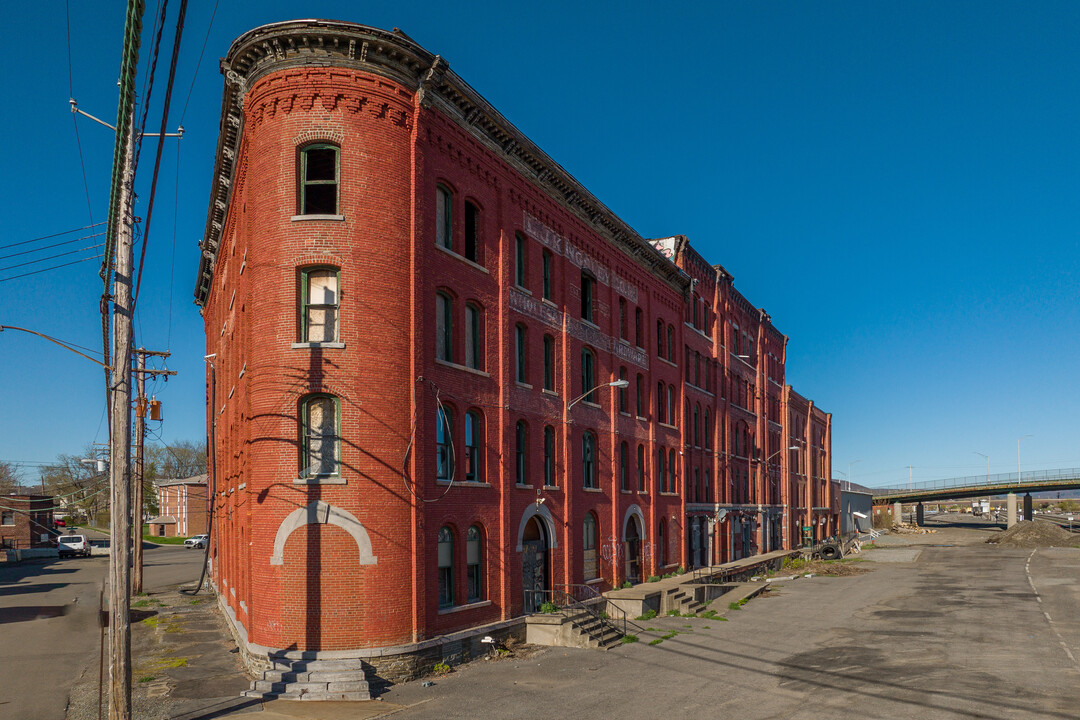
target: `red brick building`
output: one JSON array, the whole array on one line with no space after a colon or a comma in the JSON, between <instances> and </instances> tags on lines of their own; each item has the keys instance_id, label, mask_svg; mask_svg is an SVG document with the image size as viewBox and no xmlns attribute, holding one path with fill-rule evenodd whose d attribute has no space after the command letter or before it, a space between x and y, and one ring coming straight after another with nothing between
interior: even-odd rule
<instances>
[{"instance_id":1,"label":"red brick building","mask_svg":"<svg viewBox=\"0 0 1080 720\"><path fill-rule=\"evenodd\" d=\"M28 494L0 495L0 548L17 549L26 549L55 546L56 533L53 514L54 500L52 496Z\"/></svg>"},{"instance_id":2,"label":"red brick building","mask_svg":"<svg viewBox=\"0 0 1080 720\"><path fill-rule=\"evenodd\" d=\"M164 479L155 481L159 514L148 521L150 534L159 537L187 537L208 532L208 503L207 474L201 475L180 479Z\"/></svg>"},{"instance_id":3,"label":"red brick building","mask_svg":"<svg viewBox=\"0 0 1080 720\"><path fill-rule=\"evenodd\" d=\"M703 259L682 236L651 241L638 235L493 108L446 64L402 33L331 21L299 21L263 26L235 40L221 66L226 79L217 156L195 297L203 312L213 369L208 385L213 501L213 580L251 646L372 657L387 647L422 649L430 639L476 628L496 628L524 614L556 584L588 584L600 590L690 566L714 563L797 543L804 525L820 536L837 530L830 474L830 418L785 385L786 335L736 290L729 272Z\"/></svg>"}]
</instances>

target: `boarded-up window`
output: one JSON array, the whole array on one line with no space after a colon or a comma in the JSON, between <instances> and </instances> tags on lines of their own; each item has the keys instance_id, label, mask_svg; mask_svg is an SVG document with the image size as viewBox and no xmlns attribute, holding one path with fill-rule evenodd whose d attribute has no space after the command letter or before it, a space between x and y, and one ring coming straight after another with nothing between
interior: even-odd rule
<instances>
[{"instance_id":1,"label":"boarded-up window","mask_svg":"<svg viewBox=\"0 0 1080 720\"><path fill-rule=\"evenodd\" d=\"M599 577L599 565L597 555L596 544L597 530L595 517L591 512L586 515L583 526L584 570L584 579L588 581Z\"/></svg>"},{"instance_id":2,"label":"boarded-up window","mask_svg":"<svg viewBox=\"0 0 1080 720\"><path fill-rule=\"evenodd\" d=\"M310 397L303 402L303 452L301 478L339 475L340 470L337 402L334 397L321 395Z\"/></svg>"},{"instance_id":3,"label":"boarded-up window","mask_svg":"<svg viewBox=\"0 0 1080 720\"><path fill-rule=\"evenodd\" d=\"M339 294L338 289L339 276L336 269L307 270L304 274L303 323L303 342L332 342L338 339Z\"/></svg>"}]
</instances>

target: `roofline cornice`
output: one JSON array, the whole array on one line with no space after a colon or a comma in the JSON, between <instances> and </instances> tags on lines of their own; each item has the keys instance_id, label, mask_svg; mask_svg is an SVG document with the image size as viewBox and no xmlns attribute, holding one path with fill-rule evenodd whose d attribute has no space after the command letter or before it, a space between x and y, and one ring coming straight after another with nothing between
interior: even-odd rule
<instances>
[{"instance_id":1,"label":"roofline cornice","mask_svg":"<svg viewBox=\"0 0 1080 720\"><path fill-rule=\"evenodd\" d=\"M312 19L275 23L256 28L236 38L220 66L225 82L207 221L200 247L202 252L195 291L196 304L205 306L229 206L243 126L243 99L246 91L268 73L296 67L345 67L383 76L417 93L421 106L438 108L579 219L684 296L691 282L688 276L592 194L453 71L441 56L430 53L398 29L388 31L354 23Z\"/></svg>"}]
</instances>

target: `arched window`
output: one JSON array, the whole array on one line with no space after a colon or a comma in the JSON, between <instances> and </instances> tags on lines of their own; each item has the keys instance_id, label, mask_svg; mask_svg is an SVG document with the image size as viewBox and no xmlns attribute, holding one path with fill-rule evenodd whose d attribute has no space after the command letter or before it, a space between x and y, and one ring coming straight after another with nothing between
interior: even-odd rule
<instances>
[{"instance_id":1,"label":"arched window","mask_svg":"<svg viewBox=\"0 0 1080 720\"><path fill-rule=\"evenodd\" d=\"M542 295L543 299L551 300L552 295L553 254L545 248L542 252Z\"/></svg>"},{"instance_id":2,"label":"arched window","mask_svg":"<svg viewBox=\"0 0 1080 720\"><path fill-rule=\"evenodd\" d=\"M454 461L452 439L452 430L453 416L450 410L441 405L436 408L436 480L452 481L454 466Z\"/></svg>"},{"instance_id":3,"label":"arched window","mask_svg":"<svg viewBox=\"0 0 1080 720\"><path fill-rule=\"evenodd\" d=\"M484 591L482 564L483 559L482 544L483 533L478 526L474 525L469 527L466 538L466 555L468 602L479 601L483 599Z\"/></svg>"},{"instance_id":4,"label":"arched window","mask_svg":"<svg viewBox=\"0 0 1080 720\"><path fill-rule=\"evenodd\" d=\"M453 250L452 225L453 193L443 185L438 185L436 189L436 244L448 250Z\"/></svg>"},{"instance_id":5,"label":"arched window","mask_svg":"<svg viewBox=\"0 0 1080 720\"><path fill-rule=\"evenodd\" d=\"M674 325L669 325L667 328L667 357L668 361L674 363L675 361L675 352L674 329Z\"/></svg>"},{"instance_id":6,"label":"arched window","mask_svg":"<svg viewBox=\"0 0 1080 720\"><path fill-rule=\"evenodd\" d=\"M465 222L464 257L473 262L479 262L480 236L480 212L478 207L472 202L466 201L464 205L465 213Z\"/></svg>"},{"instance_id":7,"label":"arched window","mask_svg":"<svg viewBox=\"0 0 1080 720\"><path fill-rule=\"evenodd\" d=\"M674 385L668 385L666 389L667 393L667 416L669 424L674 425L676 424L676 416L674 411L675 407L675 389Z\"/></svg>"},{"instance_id":8,"label":"arched window","mask_svg":"<svg viewBox=\"0 0 1080 720\"><path fill-rule=\"evenodd\" d=\"M645 339L644 337L643 312L641 308L635 308L635 345L640 348L644 348Z\"/></svg>"},{"instance_id":9,"label":"arched window","mask_svg":"<svg viewBox=\"0 0 1080 720\"><path fill-rule=\"evenodd\" d=\"M301 402L301 436L300 479L311 479L340 476L340 416L337 397L325 394L305 396Z\"/></svg>"},{"instance_id":10,"label":"arched window","mask_svg":"<svg viewBox=\"0 0 1080 720\"><path fill-rule=\"evenodd\" d=\"M627 304L625 298L619 297L619 338L625 340L628 338L628 325Z\"/></svg>"},{"instance_id":11,"label":"arched window","mask_svg":"<svg viewBox=\"0 0 1080 720\"><path fill-rule=\"evenodd\" d=\"M626 367L620 367L619 372L619 379L622 381L627 381L626 386L618 388L618 400L619 412L624 413L628 413L628 388L629 384L628 379L628 375Z\"/></svg>"},{"instance_id":12,"label":"arched window","mask_svg":"<svg viewBox=\"0 0 1080 720\"><path fill-rule=\"evenodd\" d=\"M658 461L656 466L657 470L657 484L659 487L659 491L663 493L668 491L668 481L666 471L666 460L667 454L665 449L661 447L658 450Z\"/></svg>"},{"instance_id":13,"label":"arched window","mask_svg":"<svg viewBox=\"0 0 1080 720\"><path fill-rule=\"evenodd\" d=\"M629 447L627 442L623 441L620 446L620 464L619 468L620 478L620 489L624 491L629 491Z\"/></svg>"},{"instance_id":14,"label":"arched window","mask_svg":"<svg viewBox=\"0 0 1080 720\"><path fill-rule=\"evenodd\" d=\"M518 323L515 327L515 381L523 384L527 382L526 368L527 348L527 330L524 324Z\"/></svg>"},{"instance_id":15,"label":"arched window","mask_svg":"<svg viewBox=\"0 0 1080 720\"><path fill-rule=\"evenodd\" d=\"M672 493L679 493L677 470L677 461L675 448L669 451L669 461L668 468L670 476L669 488Z\"/></svg>"},{"instance_id":16,"label":"arched window","mask_svg":"<svg viewBox=\"0 0 1080 720\"><path fill-rule=\"evenodd\" d=\"M448 607L454 605L453 551L453 533L449 527L444 526L439 530L437 538L438 580L438 599L439 607Z\"/></svg>"},{"instance_id":17,"label":"arched window","mask_svg":"<svg viewBox=\"0 0 1080 720\"><path fill-rule=\"evenodd\" d=\"M693 411L693 427L694 447L701 447L700 436L700 424L699 420L700 416L700 405L696 404Z\"/></svg>"},{"instance_id":18,"label":"arched window","mask_svg":"<svg viewBox=\"0 0 1080 720\"><path fill-rule=\"evenodd\" d=\"M638 492L646 492L646 471L645 460L646 456L644 444L639 444L637 451L637 470Z\"/></svg>"},{"instance_id":19,"label":"arched window","mask_svg":"<svg viewBox=\"0 0 1080 720\"><path fill-rule=\"evenodd\" d=\"M337 146L326 144L313 144L300 150L300 215L337 215L339 202L339 150Z\"/></svg>"},{"instance_id":20,"label":"arched window","mask_svg":"<svg viewBox=\"0 0 1080 720\"><path fill-rule=\"evenodd\" d=\"M701 493L700 476L700 472L699 468L695 467L694 471L693 492L694 502L703 502L703 497Z\"/></svg>"},{"instance_id":21,"label":"arched window","mask_svg":"<svg viewBox=\"0 0 1080 720\"><path fill-rule=\"evenodd\" d=\"M543 389L551 391L555 391L555 341L553 336L545 334L543 339L544 361L544 366Z\"/></svg>"},{"instance_id":22,"label":"arched window","mask_svg":"<svg viewBox=\"0 0 1080 720\"><path fill-rule=\"evenodd\" d=\"M597 522L594 514L591 511L586 514L583 525L584 578L586 581L595 579L599 576L598 559L596 547L597 535Z\"/></svg>"},{"instance_id":23,"label":"arched window","mask_svg":"<svg viewBox=\"0 0 1080 720\"><path fill-rule=\"evenodd\" d=\"M467 367L475 369L483 369L483 355L481 343L482 325L482 315L479 307L472 303L466 303L465 321L466 344L465 353L465 363Z\"/></svg>"},{"instance_id":24,"label":"arched window","mask_svg":"<svg viewBox=\"0 0 1080 720\"><path fill-rule=\"evenodd\" d=\"M596 438L593 433L586 431L582 437L582 455L583 487L588 488L595 488L598 486L597 477L597 456Z\"/></svg>"},{"instance_id":25,"label":"arched window","mask_svg":"<svg viewBox=\"0 0 1080 720\"><path fill-rule=\"evenodd\" d=\"M665 323L659 319L657 321L657 356L662 358L665 357L665 346L664 342L665 338Z\"/></svg>"},{"instance_id":26,"label":"arched window","mask_svg":"<svg viewBox=\"0 0 1080 720\"><path fill-rule=\"evenodd\" d=\"M581 318L586 321L590 322L594 322L594 312L596 279L588 272L584 270L581 273Z\"/></svg>"},{"instance_id":27,"label":"arched window","mask_svg":"<svg viewBox=\"0 0 1080 720\"><path fill-rule=\"evenodd\" d=\"M546 426L544 430L544 486L552 487L556 486L555 469L555 434L554 429L550 426Z\"/></svg>"},{"instance_id":28,"label":"arched window","mask_svg":"<svg viewBox=\"0 0 1080 720\"><path fill-rule=\"evenodd\" d=\"M583 347L581 364L582 382L581 393L586 396L582 400L591 403L595 403L595 393L591 391L595 388L595 356L591 350Z\"/></svg>"},{"instance_id":29,"label":"arched window","mask_svg":"<svg viewBox=\"0 0 1080 720\"><path fill-rule=\"evenodd\" d=\"M703 501L709 503L714 501L711 494L711 472L709 468L706 468L704 472L704 496Z\"/></svg>"},{"instance_id":30,"label":"arched window","mask_svg":"<svg viewBox=\"0 0 1080 720\"><path fill-rule=\"evenodd\" d=\"M515 432L515 475L516 483L520 485L527 484L527 428L526 424L523 420L519 420L516 425Z\"/></svg>"},{"instance_id":31,"label":"arched window","mask_svg":"<svg viewBox=\"0 0 1080 720\"><path fill-rule=\"evenodd\" d=\"M339 270L335 268L309 268L301 271L301 342L335 342L338 338L339 298Z\"/></svg>"},{"instance_id":32,"label":"arched window","mask_svg":"<svg viewBox=\"0 0 1080 720\"><path fill-rule=\"evenodd\" d=\"M712 448L710 414L710 410L707 406L704 411L704 446L707 450Z\"/></svg>"},{"instance_id":33,"label":"arched window","mask_svg":"<svg viewBox=\"0 0 1080 720\"><path fill-rule=\"evenodd\" d=\"M482 465L483 441L483 430L481 417L478 411L472 410L465 415L465 464L466 468L465 477L465 482L483 482Z\"/></svg>"},{"instance_id":34,"label":"arched window","mask_svg":"<svg viewBox=\"0 0 1080 720\"><path fill-rule=\"evenodd\" d=\"M436 359L453 362L453 347L452 343L453 329L452 311L453 302L450 296L443 292L438 292L436 296Z\"/></svg>"},{"instance_id":35,"label":"arched window","mask_svg":"<svg viewBox=\"0 0 1080 720\"><path fill-rule=\"evenodd\" d=\"M666 519L661 519L658 528L657 538L658 558L658 567L663 567L667 565L667 557L665 537L666 523Z\"/></svg>"},{"instance_id":36,"label":"arched window","mask_svg":"<svg viewBox=\"0 0 1080 720\"><path fill-rule=\"evenodd\" d=\"M663 382L658 382L657 387L657 393L656 397L657 401L657 422L667 424L666 400L665 387Z\"/></svg>"},{"instance_id":37,"label":"arched window","mask_svg":"<svg viewBox=\"0 0 1080 720\"><path fill-rule=\"evenodd\" d=\"M646 408L645 389L644 378L642 374L638 373L636 379L636 417L645 417Z\"/></svg>"},{"instance_id":38,"label":"arched window","mask_svg":"<svg viewBox=\"0 0 1080 720\"><path fill-rule=\"evenodd\" d=\"M515 284L520 287L525 287L526 283L526 238L520 233L515 233Z\"/></svg>"}]
</instances>

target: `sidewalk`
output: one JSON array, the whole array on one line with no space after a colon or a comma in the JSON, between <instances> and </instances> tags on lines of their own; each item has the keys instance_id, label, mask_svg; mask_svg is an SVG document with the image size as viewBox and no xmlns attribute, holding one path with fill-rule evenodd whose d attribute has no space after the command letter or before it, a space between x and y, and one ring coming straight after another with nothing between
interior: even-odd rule
<instances>
[{"instance_id":1,"label":"sidewalk","mask_svg":"<svg viewBox=\"0 0 1080 720\"><path fill-rule=\"evenodd\" d=\"M133 716L142 720L209 720L213 718L244 717L253 720L278 720L288 718L309 718L317 720L367 720L397 710L400 706L376 700L364 702L303 702L283 700L265 701L240 696L250 685L252 679L240 660L238 650L216 606L216 598L205 593L193 596L173 590L132 599ZM97 720L98 669L95 663L86 669L73 689L66 720Z\"/></svg>"}]
</instances>

